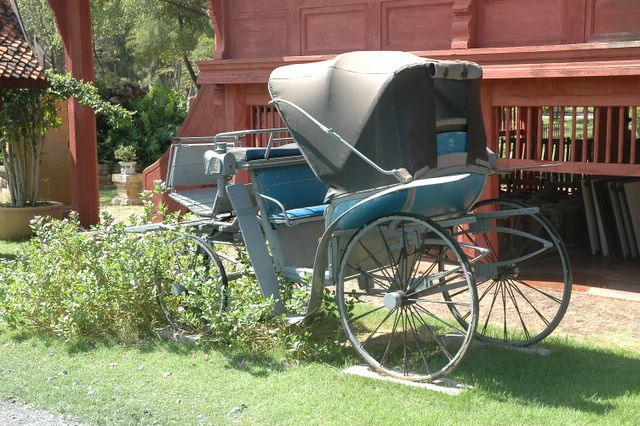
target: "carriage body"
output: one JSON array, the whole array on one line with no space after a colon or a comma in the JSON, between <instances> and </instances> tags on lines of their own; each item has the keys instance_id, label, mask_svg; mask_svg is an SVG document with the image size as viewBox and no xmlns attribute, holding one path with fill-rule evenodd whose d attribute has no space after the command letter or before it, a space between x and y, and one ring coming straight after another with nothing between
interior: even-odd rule
<instances>
[{"instance_id":1,"label":"carriage body","mask_svg":"<svg viewBox=\"0 0 640 426\"><path fill-rule=\"evenodd\" d=\"M173 148L168 183L172 198L206 219L196 222L201 235L197 247L204 246L225 289L231 280L223 269L224 252L216 254L215 244L244 245L263 293L274 298L276 313L285 311L279 296L278 276L300 282L312 276L307 317L318 311L324 287L334 287L344 329L355 349L376 371L411 380L435 380L456 368L474 337L521 346L537 342L551 332L566 310L571 278L562 241L535 208L500 202L477 204L496 158L487 148L480 104L480 67L470 62L427 60L404 52L351 52L328 61L287 66L274 70L268 83L273 103L284 121L286 128L226 132L207 138L182 138ZM556 298L528 283L543 280L518 264L552 252L561 268L562 294ZM543 327L527 327L520 311L527 303L539 314L540 304L524 294L531 289L554 300L549 313L540 314ZM235 144L257 133L269 133L269 145L264 148L240 148ZM232 183L240 170L248 170L252 184ZM523 330L507 331L506 317L521 321ZM513 301L511 306L493 311L498 296ZM511 253L512 240L520 238L520 252ZM508 226L521 219L524 223L512 229ZM517 280L525 282L525 292L520 288ZM221 293L221 310L227 301ZM536 232L525 229L537 224Z\"/></svg>"}]
</instances>

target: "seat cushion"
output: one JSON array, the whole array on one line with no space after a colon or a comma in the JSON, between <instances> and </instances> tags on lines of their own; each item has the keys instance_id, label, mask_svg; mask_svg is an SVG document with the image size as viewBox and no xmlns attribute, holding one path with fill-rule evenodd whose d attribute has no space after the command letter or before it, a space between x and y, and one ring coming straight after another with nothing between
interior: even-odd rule
<instances>
[{"instance_id":1,"label":"seat cushion","mask_svg":"<svg viewBox=\"0 0 640 426\"><path fill-rule=\"evenodd\" d=\"M305 207L287 210L287 219L291 222L300 221L317 217L322 217L327 207L327 204L318 205ZM268 216L269 221L276 224L283 223L285 222L285 218L283 213L276 213Z\"/></svg>"}]
</instances>

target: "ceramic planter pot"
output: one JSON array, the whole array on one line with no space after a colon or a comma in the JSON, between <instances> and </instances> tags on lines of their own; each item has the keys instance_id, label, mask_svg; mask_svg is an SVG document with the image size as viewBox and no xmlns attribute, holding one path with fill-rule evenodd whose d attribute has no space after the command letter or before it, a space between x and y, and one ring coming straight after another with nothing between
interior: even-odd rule
<instances>
[{"instance_id":1,"label":"ceramic planter pot","mask_svg":"<svg viewBox=\"0 0 640 426\"><path fill-rule=\"evenodd\" d=\"M61 219L63 215L63 204L56 202L47 202L34 207L0 207L0 240L17 240L30 237L32 233L30 226L30 221L36 216L50 216L54 218Z\"/></svg>"}]
</instances>

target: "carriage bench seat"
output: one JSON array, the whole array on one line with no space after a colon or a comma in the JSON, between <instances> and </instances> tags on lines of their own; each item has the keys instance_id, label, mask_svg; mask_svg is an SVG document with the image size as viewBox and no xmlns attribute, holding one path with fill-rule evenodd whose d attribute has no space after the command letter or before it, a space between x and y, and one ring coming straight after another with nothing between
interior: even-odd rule
<instances>
[{"instance_id":1,"label":"carriage bench seat","mask_svg":"<svg viewBox=\"0 0 640 426\"><path fill-rule=\"evenodd\" d=\"M322 219L327 206L324 201L327 190L327 186L318 179L301 155L298 147L285 147L283 148L274 148L270 151L268 159L264 159L265 153L265 148L254 148L246 149L244 153L250 171L255 192L260 199L269 222L274 226L291 226L303 223ZM282 162L283 157L296 157L300 155L300 161ZM259 164L259 167L251 167L252 163Z\"/></svg>"}]
</instances>

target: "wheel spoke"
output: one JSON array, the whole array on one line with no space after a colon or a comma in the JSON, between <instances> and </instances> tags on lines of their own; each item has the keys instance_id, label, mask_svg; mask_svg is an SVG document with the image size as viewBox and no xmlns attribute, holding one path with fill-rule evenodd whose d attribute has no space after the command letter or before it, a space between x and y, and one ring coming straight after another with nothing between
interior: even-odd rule
<instances>
[{"instance_id":1,"label":"wheel spoke","mask_svg":"<svg viewBox=\"0 0 640 426\"><path fill-rule=\"evenodd\" d=\"M522 316L517 302L514 294L513 293L512 285L509 283L506 287L513 305L517 313L524 332L528 340L532 337L531 336L526 325L524 320Z\"/></svg>"},{"instance_id":2,"label":"wheel spoke","mask_svg":"<svg viewBox=\"0 0 640 426\"><path fill-rule=\"evenodd\" d=\"M538 288L527 283L517 278L513 278L514 281L541 294L559 304L562 304L562 300L554 296L543 291Z\"/></svg>"},{"instance_id":3,"label":"wheel spoke","mask_svg":"<svg viewBox=\"0 0 640 426\"><path fill-rule=\"evenodd\" d=\"M506 285L503 281L501 288L501 296L503 308L503 341L507 341L508 334L507 329L507 315L506 302L506 298L505 289Z\"/></svg>"},{"instance_id":4,"label":"wheel spoke","mask_svg":"<svg viewBox=\"0 0 640 426\"><path fill-rule=\"evenodd\" d=\"M427 332L432 338L440 348L441 350L449 360L450 362L453 358L453 357L449 352L444 343L429 326L422 318L422 317L418 315L418 318L425 328ZM464 335L464 333L461 334Z\"/></svg>"},{"instance_id":5,"label":"wheel spoke","mask_svg":"<svg viewBox=\"0 0 640 426\"><path fill-rule=\"evenodd\" d=\"M420 266L420 260L424 252L424 244L427 238L427 233L425 232L421 242L416 248L411 264L410 273L409 278L414 277L417 273ZM418 233L416 230L416 241L421 240Z\"/></svg>"},{"instance_id":6,"label":"wheel spoke","mask_svg":"<svg viewBox=\"0 0 640 426\"><path fill-rule=\"evenodd\" d=\"M526 251L525 249L533 242L535 242L535 240L528 238L525 243L521 247L517 256L515 256L516 259L520 258ZM540 236L539 232L543 229L543 227L541 223L537 223L537 227L535 231L536 232L531 232L527 231L527 234L528 233L535 236ZM522 263L524 262L519 262Z\"/></svg>"},{"instance_id":7,"label":"wheel spoke","mask_svg":"<svg viewBox=\"0 0 640 426\"><path fill-rule=\"evenodd\" d=\"M427 315L432 318L438 321L461 334L463 336L466 332L444 320L435 315L425 308L418 303L414 303L413 306L422 311Z\"/></svg>"},{"instance_id":8,"label":"wheel spoke","mask_svg":"<svg viewBox=\"0 0 640 426\"><path fill-rule=\"evenodd\" d=\"M387 344L381 360L379 365L383 366L386 362L386 358L387 356L396 331L400 316L399 314L399 310L395 310L396 315L394 319L394 323L392 329L391 335Z\"/></svg>"},{"instance_id":9,"label":"wheel spoke","mask_svg":"<svg viewBox=\"0 0 640 426\"><path fill-rule=\"evenodd\" d=\"M402 236L403 246L401 250L402 268L401 285L402 291L407 291L408 286L410 285L409 266L409 248L406 230L404 221L402 224Z\"/></svg>"},{"instance_id":10,"label":"wheel spoke","mask_svg":"<svg viewBox=\"0 0 640 426\"><path fill-rule=\"evenodd\" d=\"M412 325L412 329L416 342L416 346L417 346L425 366L425 368L428 374L431 374L431 369L428 362L423 350L422 347L419 336L418 328L415 322L414 316L415 314L409 306L409 309L412 315L409 317L411 321Z\"/></svg>"},{"instance_id":11,"label":"wheel spoke","mask_svg":"<svg viewBox=\"0 0 640 426\"><path fill-rule=\"evenodd\" d=\"M494 292L492 301L490 306L489 311L487 314L485 322L483 326L481 334L485 334L486 332L487 327L492 314L494 305L497 299L498 294L500 290L500 288L502 284L501 282L498 282L496 292Z\"/></svg>"},{"instance_id":12,"label":"wheel spoke","mask_svg":"<svg viewBox=\"0 0 640 426\"><path fill-rule=\"evenodd\" d=\"M390 281L394 282L399 279L398 272L398 265L396 262L395 258L383 232L380 225L377 227L384 244L385 249L387 253L388 258L391 263L391 271L393 274L393 279ZM398 258L398 262L402 253L401 249Z\"/></svg>"},{"instance_id":13,"label":"wheel spoke","mask_svg":"<svg viewBox=\"0 0 640 426\"><path fill-rule=\"evenodd\" d=\"M403 343L403 373L406 377L408 374L407 349L407 321L407 317L405 308L401 306L400 313L401 317L402 315L403 331L402 335Z\"/></svg>"},{"instance_id":14,"label":"wheel spoke","mask_svg":"<svg viewBox=\"0 0 640 426\"><path fill-rule=\"evenodd\" d=\"M387 320L396 310L395 307L393 310L389 311L382 321L381 321L371 334L369 335L361 345L362 349L364 347L370 339Z\"/></svg>"},{"instance_id":15,"label":"wheel spoke","mask_svg":"<svg viewBox=\"0 0 640 426\"><path fill-rule=\"evenodd\" d=\"M421 274L420 278L414 281L416 283L414 287L407 289L407 291L412 290L421 282L432 272L436 265L437 265L441 262L444 257L444 255L449 248L448 247L444 247L447 250L442 250L442 245L440 248L440 254L439 254L437 259L432 264L425 272ZM411 293L409 295L413 294L415 293Z\"/></svg>"},{"instance_id":16,"label":"wheel spoke","mask_svg":"<svg viewBox=\"0 0 640 426\"><path fill-rule=\"evenodd\" d=\"M472 306L468 303L460 302L448 301L446 300L442 301L428 300L424 300L412 298L407 298L408 301L417 302L436 304L443 304L447 305L462 306L469 307Z\"/></svg>"},{"instance_id":17,"label":"wheel spoke","mask_svg":"<svg viewBox=\"0 0 640 426\"><path fill-rule=\"evenodd\" d=\"M388 291L391 291L390 286L386 283L380 280L380 278L374 275L369 272L362 269L360 269L349 264L346 265L353 270L358 272L363 275L364 275L369 278L373 281L378 283L382 288Z\"/></svg>"},{"instance_id":18,"label":"wheel spoke","mask_svg":"<svg viewBox=\"0 0 640 426\"><path fill-rule=\"evenodd\" d=\"M535 306L531 301L516 285L514 285L514 289L518 292L531 307L547 326L551 323L546 319L546 318Z\"/></svg>"},{"instance_id":19,"label":"wheel spoke","mask_svg":"<svg viewBox=\"0 0 640 426\"><path fill-rule=\"evenodd\" d=\"M478 301L479 305L482 300L490 290L492 288L496 286L496 281L492 281L492 282L484 291L481 297L479 297ZM461 317L461 318L466 321L466 318L470 315L472 311L470 310L465 314Z\"/></svg>"},{"instance_id":20,"label":"wheel spoke","mask_svg":"<svg viewBox=\"0 0 640 426\"><path fill-rule=\"evenodd\" d=\"M396 281L386 273L385 267L381 264L377 257L363 244L361 240L358 240L358 242L367 253L374 262L378 267L383 275L385 275L390 283L392 283Z\"/></svg>"}]
</instances>

